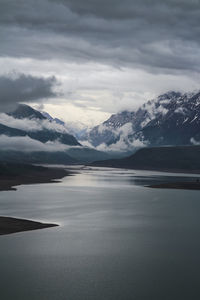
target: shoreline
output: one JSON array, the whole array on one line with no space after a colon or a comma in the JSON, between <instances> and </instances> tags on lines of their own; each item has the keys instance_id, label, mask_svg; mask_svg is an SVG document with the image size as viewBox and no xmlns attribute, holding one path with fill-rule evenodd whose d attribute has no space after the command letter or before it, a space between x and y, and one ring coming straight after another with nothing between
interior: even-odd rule
<instances>
[{"instance_id":1,"label":"shoreline","mask_svg":"<svg viewBox=\"0 0 200 300\"><path fill-rule=\"evenodd\" d=\"M29 165L25 164L9 163L0 163L0 191L15 191L17 190L16 186L31 184L49 183L58 182L57 180L64 178L64 177L72 175L72 173L62 168L50 168L39 166ZM0 235L5 235L20 232L42 229L59 226L58 224L44 223L23 219L13 218L15 217L0 216Z\"/></svg>"},{"instance_id":2,"label":"shoreline","mask_svg":"<svg viewBox=\"0 0 200 300\"><path fill-rule=\"evenodd\" d=\"M20 219L12 217L6 217L0 216L0 236L3 235L7 235L9 234L36 230L54 227L60 226L58 224L44 223L24 219Z\"/></svg>"}]
</instances>

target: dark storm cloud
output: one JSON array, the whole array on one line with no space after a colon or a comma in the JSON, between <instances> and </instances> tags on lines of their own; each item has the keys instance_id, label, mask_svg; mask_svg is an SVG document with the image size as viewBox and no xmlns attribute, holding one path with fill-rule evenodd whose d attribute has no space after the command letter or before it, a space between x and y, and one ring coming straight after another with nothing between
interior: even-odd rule
<instances>
[{"instance_id":1,"label":"dark storm cloud","mask_svg":"<svg viewBox=\"0 0 200 300\"><path fill-rule=\"evenodd\" d=\"M199 59L200 53L200 23L199 19L200 11L200 0L167 0L163 1L153 0L74 0L5 0L1 0L0 21L1 47L0 56L29 57L41 59L62 59L75 62L84 61L90 61L111 64L117 66L141 67L153 72L157 71L164 72L172 72L188 70L200 71Z\"/></svg>"},{"instance_id":2,"label":"dark storm cloud","mask_svg":"<svg viewBox=\"0 0 200 300\"><path fill-rule=\"evenodd\" d=\"M55 77L46 78L30 76L31 75L17 74L19 75L14 75L0 76L0 109L1 111L5 110L9 110L15 107L16 104L20 102L30 102L39 101L43 99L55 97L58 95L53 91L53 89L56 83L57 83Z\"/></svg>"}]
</instances>

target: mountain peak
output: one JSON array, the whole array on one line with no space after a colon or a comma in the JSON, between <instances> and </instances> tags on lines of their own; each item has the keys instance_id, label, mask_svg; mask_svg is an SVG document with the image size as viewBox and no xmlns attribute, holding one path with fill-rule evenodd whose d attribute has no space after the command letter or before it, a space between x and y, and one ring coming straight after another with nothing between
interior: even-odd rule
<instances>
[{"instance_id":1,"label":"mountain peak","mask_svg":"<svg viewBox=\"0 0 200 300\"><path fill-rule=\"evenodd\" d=\"M158 96L157 100L161 100L161 101L163 100L177 98L183 96L183 94L179 92L171 91L169 91L165 93Z\"/></svg>"},{"instance_id":2,"label":"mountain peak","mask_svg":"<svg viewBox=\"0 0 200 300\"><path fill-rule=\"evenodd\" d=\"M38 111L34 109L30 106L25 104L19 104L17 108L12 112L9 113L9 115L10 115L17 119L22 119L26 118L31 119L38 119L43 120L47 118L44 116Z\"/></svg>"}]
</instances>

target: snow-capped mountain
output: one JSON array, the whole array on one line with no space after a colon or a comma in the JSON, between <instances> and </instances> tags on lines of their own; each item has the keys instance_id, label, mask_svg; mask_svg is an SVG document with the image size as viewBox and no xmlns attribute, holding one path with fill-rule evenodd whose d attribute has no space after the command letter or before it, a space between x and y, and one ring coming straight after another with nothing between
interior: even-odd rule
<instances>
[{"instance_id":1,"label":"snow-capped mountain","mask_svg":"<svg viewBox=\"0 0 200 300\"><path fill-rule=\"evenodd\" d=\"M106 121L100 125L93 128L88 134L87 139L92 145L100 147L103 144L111 148L117 149L117 147L122 149L141 146L175 145L188 145L200 142L200 92L181 94L182 93L172 91L159 96L159 97L144 104L138 109L132 112L124 111L120 113L113 115Z\"/></svg>"}]
</instances>

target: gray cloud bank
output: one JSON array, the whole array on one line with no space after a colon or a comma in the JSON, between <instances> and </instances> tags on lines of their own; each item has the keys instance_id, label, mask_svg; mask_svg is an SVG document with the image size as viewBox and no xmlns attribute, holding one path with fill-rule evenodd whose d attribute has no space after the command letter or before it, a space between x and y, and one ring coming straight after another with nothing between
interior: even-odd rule
<instances>
[{"instance_id":1,"label":"gray cloud bank","mask_svg":"<svg viewBox=\"0 0 200 300\"><path fill-rule=\"evenodd\" d=\"M96 147L93 146L90 142L91 141L81 141L82 145L90 147L100 151L113 152L113 151L122 152L129 150L129 151L133 151L137 148L145 147L148 145L148 141L143 142L138 139L131 141L128 138L129 134L133 134L133 130L132 123L127 123L120 127L115 129L110 127L109 128L103 124L100 125L98 129L98 133L102 133L105 131L109 130L115 138L119 137L119 140L115 143L108 145L104 143L101 144Z\"/></svg>"},{"instance_id":2,"label":"gray cloud bank","mask_svg":"<svg viewBox=\"0 0 200 300\"><path fill-rule=\"evenodd\" d=\"M151 72L167 72L200 71L199 59L200 53L200 23L199 19L200 11L200 0L191 1L185 0L109 0L49 0L36 1L32 0L1 0L0 23L1 45L0 56L27 57L42 59L54 58L58 59L78 62L83 61L93 61L113 65L119 67L127 66L143 68Z\"/></svg>"},{"instance_id":3,"label":"gray cloud bank","mask_svg":"<svg viewBox=\"0 0 200 300\"><path fill-rule=\"evenodd\" d=\"M39 101L43 99L49 98L56 97L56 93L53 89L56 83L56 77L51 77L45 78L28 75L20 74L11 74L7 75L0 75L0 110L7 111L12 109L20 102L28 102Z\"/></svg>"}]
</instances>

